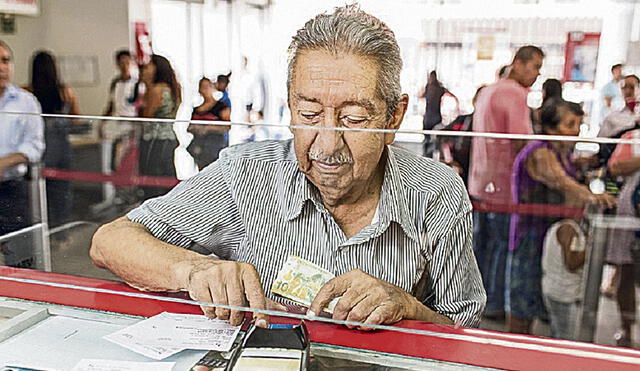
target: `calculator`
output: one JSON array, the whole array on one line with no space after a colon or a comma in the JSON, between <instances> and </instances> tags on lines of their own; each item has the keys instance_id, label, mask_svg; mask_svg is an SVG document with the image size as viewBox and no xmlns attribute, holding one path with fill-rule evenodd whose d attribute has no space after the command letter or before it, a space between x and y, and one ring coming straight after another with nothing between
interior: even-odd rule
<instances>
[{"instance_id":1,"label":"calculator","mask_svg":"<svg viewBox=\"0 0 640 371\"><path fill-rule=\"evenodd\" d=\"M222 371L226 369L229 363L229 360L224 358L220 352L216 351L208 351L189 371Z\"/></svg>"}]
</instances>

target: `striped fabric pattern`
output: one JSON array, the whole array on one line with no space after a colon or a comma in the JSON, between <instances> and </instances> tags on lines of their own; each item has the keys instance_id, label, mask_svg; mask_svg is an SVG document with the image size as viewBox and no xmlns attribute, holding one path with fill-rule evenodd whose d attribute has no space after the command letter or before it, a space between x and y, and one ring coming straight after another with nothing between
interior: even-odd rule
<instances>
[{"instance_id":1,"label":"striped fabric pattern","mask_svg":"<svg viewBox=\"0 0 640 371\"><path fill-rule=\"evenodd\" d=\"M486 298L472 249L472 227L471 206L461 179L446 166L395 147L388 147L386 168L376 220L353 237L347 238L323 204L318 191L298 169L292 141L263 141L231 147L221 152L220 158L195 176L182 182L164 196L147 201L127 215L130 220L143 224L155 237L172 244L224 259L252 263L261 275L262 283L268 297L286 303L268 290L289 255L302 257L338 275L357 268L410 292L430 308L464 326L478 326Z\"/></svg>"}]
</instances>

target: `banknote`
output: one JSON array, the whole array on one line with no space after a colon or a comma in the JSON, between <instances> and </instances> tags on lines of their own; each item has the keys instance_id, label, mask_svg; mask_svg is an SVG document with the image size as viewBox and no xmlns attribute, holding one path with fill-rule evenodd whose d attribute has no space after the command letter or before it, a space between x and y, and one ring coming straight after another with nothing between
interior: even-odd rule
<instances>
[{"instance_id":1,"label":"banknote","mask_svg":"<svg viewBox=\"0 0 640 371\"><path fill-rule=\"evenodd\" d=\"M297 256L290 255L279 272L271 288L272 292L308 307L315 297L318 292L326 282L335 277L333 273L310 262ZM325 310L332 313L338 298L335 298L328 306Z\"/></svg>"}]
</instances>

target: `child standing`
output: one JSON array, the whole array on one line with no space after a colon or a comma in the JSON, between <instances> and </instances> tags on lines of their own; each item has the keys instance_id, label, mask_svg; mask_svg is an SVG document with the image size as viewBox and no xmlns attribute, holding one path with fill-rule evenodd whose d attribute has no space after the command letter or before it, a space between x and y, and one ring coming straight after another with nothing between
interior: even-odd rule
<instances>
[{"instance_id":1,"label":"child standing","mask_svg":"<svg viewBox=\"0 0 640 371\"><path fill-rule=\"evenodd\" d=\"M583 267L585 259L585 235L580 225L573 219L563 219L553 224L547 232L544 241L542 264L542 289L544 302L550 318L552 337L563 339L573 339L575 331L575 322L578 306L582 298Z\"/></svg>"}]
</instances>

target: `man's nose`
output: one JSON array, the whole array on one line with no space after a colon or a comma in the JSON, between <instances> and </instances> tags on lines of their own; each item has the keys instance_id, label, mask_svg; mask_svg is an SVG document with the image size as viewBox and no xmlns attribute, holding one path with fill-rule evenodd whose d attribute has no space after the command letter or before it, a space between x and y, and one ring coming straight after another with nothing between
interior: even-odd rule
<instances>
[{"instance_id":1,"label":"man's nose","mask_svg":"<svg viewBox=\"0 0 640 371\"><path fill-rule=\"evenodd\" d=\"M343 139L342 138L343 132L334 128L340 128L339 122L334 109L325 109L324 116L323 125L320 126L316 139L317 144L319 144L323 152L329 154L334 153L339 150L343 143Z\"/></svg>"}]
</instances>

